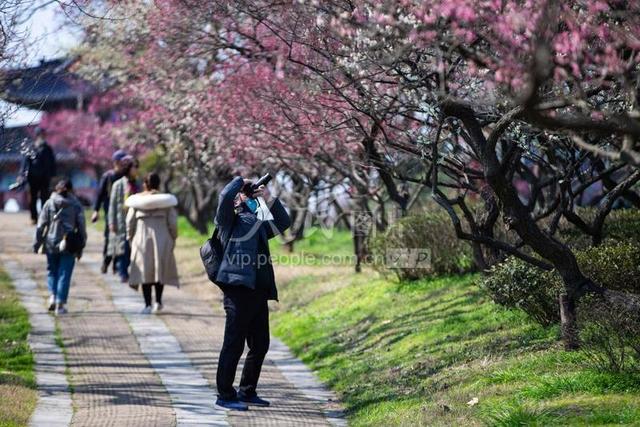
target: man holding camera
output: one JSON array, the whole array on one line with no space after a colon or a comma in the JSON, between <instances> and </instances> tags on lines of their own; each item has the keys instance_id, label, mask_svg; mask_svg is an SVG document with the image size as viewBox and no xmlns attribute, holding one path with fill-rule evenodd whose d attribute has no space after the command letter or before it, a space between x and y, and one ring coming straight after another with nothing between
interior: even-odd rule
<instances>
[{"instance_id":1,"label":"man holding camera","mask_svg":"<svg viewBox=\"0 0 640 427\"><path fill-rule=\"evenodd\" d=\"M219 268L216 281L223 291L226 317L224 340L219 359L217 373L218 406L227 409L244 411L248 409L247 404L269 407L269 402L258 397L256 390L263 362L269 347L269 323L268 300L277 300L277 291L267 240L285 231L290 225L289 215L277 198L268 204L273 220L260 220L257 215L259 202L258 198L265 196L264 186L271 178L267 175L255 183L237 176L221 192L215 219L220 240L224 249L224 255ZM249 348L245 362L238 392L233 386L237 365L244 349L245 340Z\"/></svg>"},{"instance_id":2,"label":"man holding camera","mask_svg":"<svg viewBox=\"0 0 640 427\"><path fill-rule=\"evenodd\" d=\"M45 129L38 127L35 130L35 140L32 149L26 153L21 165L20 176L21 181L19 187L28 182L30 193L30 199L29 206L32 223L35 225L38 219L37 202L39 197L42 207L50 196L50 184L51 180L56 174L56 162L54 153L51 147L46 141Z\"/></svg>"}]
</instances>

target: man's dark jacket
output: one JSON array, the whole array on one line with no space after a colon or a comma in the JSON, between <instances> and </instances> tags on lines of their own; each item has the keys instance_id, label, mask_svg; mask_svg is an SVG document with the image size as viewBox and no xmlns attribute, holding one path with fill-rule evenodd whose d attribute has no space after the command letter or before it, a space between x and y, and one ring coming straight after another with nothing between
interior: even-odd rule
<instances>
[{"instance_id":1,"label":"man's dark jacket","mask_svg":"<svg viewBox=\"0 0 640 427\"><path fill-rule=\"evenodd\" d=\"M239 208L239 212L236 213L234 202L236 196L244 185L243 177L237 176L221 191L215 222L218 228L219 237L225 249L223 258L219 268L216 281L229 287L234 286L245 286L252 289L256 289L256 267L258 259L258 239L263 239L266 244L266 257L270 256L268 248L268 239L282 233L290 226L291 222L288 214L277 197L270 206L270 210L273 216L273 220L263 221L258 220L256 214L250 211L243 202ZM272 265L270 261L265 266L267 270L268 283L259 283L261 287L268 289L269 299L277 299L277 293Z\"/></svg>"},{"instance_id":2,"label":"man's dark jacket","mask_svg":"<svg viewBox=\"0 0 640 427\"><path fill-rule=\"evenodd\" d=\"M111 169L102 174L101 179L100 178L98 193L94 205L94 211L99 211L102 207L106 216L108 212L110 194L113 183L122 177L122 173L117 173L112 169Z\"/></svg>"},{"instance_id":3,"label":"man's dark jacket","mask_svg":"<svg viewBox=\"0 0 640 427\"><path fill-rule=\"evenodd\" d=\"M45 142L38 146L34 146L32 151L26 155L21 166L21 172L29 181L40 180L48 180L56 175L56 166L55 157L52 148Z\"/></svg>"}]
</instances>

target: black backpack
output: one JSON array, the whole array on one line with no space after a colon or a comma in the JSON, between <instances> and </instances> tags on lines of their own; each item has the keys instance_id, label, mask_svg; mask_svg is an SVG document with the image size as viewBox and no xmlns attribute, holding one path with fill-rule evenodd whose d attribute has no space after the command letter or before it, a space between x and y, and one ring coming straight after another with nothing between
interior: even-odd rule
<instances>
[{"instance_id":1,"label":"black backpack","mask_svg":"<svg viewBox=\"0 0 640 427\"><path fill-rule=\"evenodd\" d=\"M201 259L208 277L211 282L217 285L220 285L215 281L224 255L224 247L219 237L217 226L213 232L212 236L201 246L200 251Z\"/></svg>"},{"instance_id":2,"label":"black backpack","mask_svg":"<svg viewBox=\"0 0 640 427\"><path fill-rule=\"evenodd\" d=\"M64 251L71 254L79 254L83 250L84 246L84 242L81 235L76 220L73 230L70 231L63 235L63 240L65 240L65 246ZM54 221L59 221L58 217L64 208L63 206L54 216Z\"/></svg>"},{"instance_id":3,"label":"black backpack","mask_svg":"<svg viewBox=\"0 0 640 427\"><path fill-rule=\"evenodd\" d=\"M73 254L77 254L81 252L83 248L83 240L76 226L74 230L66 234L64 238L66 241L66 246L65 251Z\"/></svg>"}]
</instances>

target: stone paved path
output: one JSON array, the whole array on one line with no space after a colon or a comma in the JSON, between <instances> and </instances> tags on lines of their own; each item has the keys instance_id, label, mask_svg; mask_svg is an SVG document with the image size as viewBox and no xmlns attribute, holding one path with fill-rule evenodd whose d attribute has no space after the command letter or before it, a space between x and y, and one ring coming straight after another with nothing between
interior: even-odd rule
<instances>
[{"instance_id":1,"label":"stone paved path","mask_svg":"<svg viewBox=\"0 0 640 427\"><path fill-rule=\"evenodd\" d=\"M74 411L71 426L113 426L126 425L175 426L175 416L169 397L159 377L141 351L137 341L131 332L128 322L116 309L112 301L110 291L96 274L88 271L81 260L74 271L71 288L67 315L58 317L57 322L65 350L70 382L73 388L72 398ZM11 224L8 229L3 226L0 235L0 250L4 257L9 256L34 278L40 287L43 300L42 308L46 313L46 263L43 255L29 254L31 227L27 225L26 217L3 216L1 222ZM89 255L93 245L88 248Z\"/></svg>"},{"instance_id":2,"label":"stone paved path","mask_svg":"<svg viewBox=\"0 0 640 427\"><path fill-rule=\"evenodd\" d=\"M50 317L43 309L43 297L38 290L37 284L16 262L5 259L3 263L5 269L10 276L17 291L20 296L22 305L28 310L31 327L28 341L36 362L35 370L38 389L38 402L30 421L30 426L47 425L57 427L69 426L73 413L69 384L65 372L66 366L62 350L55 341L55 329Z\"/></svg>"},{"instance_id":3,"label":"stone paved path","mask_svg":"<svg viewBox=\"0 0 640 427\"><path fill-rule=\"evenodd\" d=\"M70 314L56 318L65 349L69 381L72 387L73 415L71 425L96 426L250 425L296 426L346 425L334 396L316 381L314 376L277 341L272 344L273 358L268 355L264 365L259 390L264 397L272 401L271 408L253 408L247 412L222 412L214 410L216 364L224 327L224 316L220 306L184 289L166 288L164 297L166 309L160 316L140 316L136 310L142 308L142 297L121 284L113 276L100 274L98 270L101 235L90 228L90 243L75 270L69 300ZM0 263L10 264L37 282L43 314L46 310L45 257L29 253L33 229L28 223L28 216L0 214Z\"/></svg>"}]
</instances>

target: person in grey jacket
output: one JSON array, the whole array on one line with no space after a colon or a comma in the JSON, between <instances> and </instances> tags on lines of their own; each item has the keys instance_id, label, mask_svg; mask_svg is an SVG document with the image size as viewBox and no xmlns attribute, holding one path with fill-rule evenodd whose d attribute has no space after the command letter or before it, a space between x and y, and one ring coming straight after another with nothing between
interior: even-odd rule
<instances>
[{"instance_id":1,"label":"person in grey jacket","mask_svg":"<svg viewBox=\"0 0 640 427\"><path fill-rule=\"evenodd\" d=\"M47 282L50 295L49 300L49 311L55 310L55 314L63 314L67 312L66 306L72 274L76 258L80 260L87 238L85 220L82 205L73 193L72 182L68 179L63 179L55 186L55 191L45 203L40 213L37 224L33 249L36 254L42 246L47 258ZM79 236L79 246L75 252L71 252L67 245L67 237L74 232Z\"/></svg>"},{"instance_id":2,"label":"person in grey jacket","mask_svg":"<svg viewBox=\"0 0 640 427\"><path fill-rule=\"evenodd\" d=\"M107 254L112 256L122 283L127 283L129 279L130 249L130 245L127 239L126 220L127 208L124 201L131 195L137 193L139 189L137 180L139 161L131 156L127 156L122 159L123 167L123 176L112 185L109 201L109 207L107 217L107 221L110 232ZM137 290L137 287L133 286L132 287Z\"/></svg>"},{"instance_id":3,"label":"person in grey jacket","mask_svg":"<svg viewBox=\"0 0 640 427\"><path fill-rule=\"evenodd\" d=\"M250 190L242 191L244 186L251 185L250 181L237 176L221 192L215 220L224 250L216 281L224 292L224 307L226 315L225 333L217 370L217 385L218 397L216 405L225 409L247 411L247 404L269 407L269 402L258 397L256 390L263 362L269 347L269 322L268 299L277 300L277 290L269 250L268 240L276 235L284 232L291 224L288 213L277 198L267 205L274 219L270 220L258 220L258 197L263 196L263 186L251 194L247 194ZM245 341L249 348L244 365L238 393L233 386L237 365L244 349Z\"/></svg>"}]
</instances>

